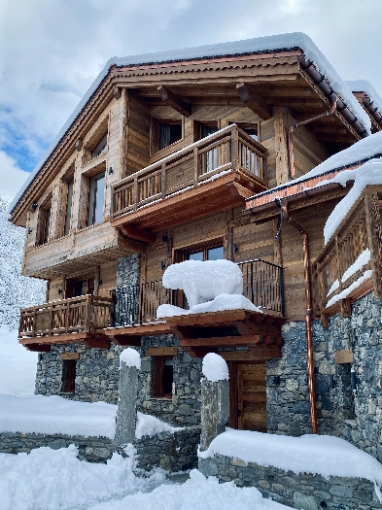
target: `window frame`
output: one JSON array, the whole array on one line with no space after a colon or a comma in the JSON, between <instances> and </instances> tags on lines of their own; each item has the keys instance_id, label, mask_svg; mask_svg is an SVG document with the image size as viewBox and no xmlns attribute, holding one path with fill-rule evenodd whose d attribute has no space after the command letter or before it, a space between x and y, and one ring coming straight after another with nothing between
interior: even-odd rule
<instances>
[{"instance_id":1,"label":"window frame","mask_svg":"<svg viewBox=\"0 0 382 510\"><path fill-rule=\"evenodd\" d=\"M52 229L52 225L51 221L52 217L51 213L52 211L52 199L51 194L41 205L39 209L38 222L35 246L43 246L49 243L51 235Z\"/></svg>"},{"instance_id":2,"label":"window frame","mask_svg":"<svg viewBox=\"0 0 382 510\"><path fill-rule=\"evenodd\" d=\"M77 365L77 359L63 359L62 362L62 370L61 389L61 393L66 393L75 394L75 384Z\"/></svg>"},{"instance_id":3,"label":"window frame","mask_svg":"<svg viewBox=\"0 0 382 510\"><path fill-rule=\"evenodd\" d=\"M154 398L168 399L172 399L172 389L174 381L174 356L155 356L154 360L155 362L155 373L153 393L154 393ZM164 392L165 384L165 379L164 381L165 373L165 364L167 360L172 360L172 369L171 392Z\"/></svg>"},{"instance_id":4,"label":"window frame","mask_svg":"<svg viewBox=\"0 0 382 510\"><path fill-rule=\"evenodd\" d=\"M88 208L87 221L87 225L88 227L100 224L103 221L105 212L105 204L106 182L106 170L103 170L92 176L89 176ZM100 221L96 221L97 199L97 190L96 183L104 178L104 188L102 204L102 218Z\"/></svg>"}]
</instances>

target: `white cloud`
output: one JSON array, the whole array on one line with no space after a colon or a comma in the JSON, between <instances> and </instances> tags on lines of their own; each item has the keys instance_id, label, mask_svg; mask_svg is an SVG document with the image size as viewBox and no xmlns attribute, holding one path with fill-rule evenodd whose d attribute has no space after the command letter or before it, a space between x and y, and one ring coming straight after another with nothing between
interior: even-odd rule
<instances>
[{"instance_id":1,"label":"white cloud","mask_svg":"<svg viewBox=\"0 0 382 510\"><path fill-rule=\"evenodd\" d=\"M12 200L23 184L30 174L20 169L17 165L16 161L3 151L0 150L0 196L5 199Z\"/></svg>"}]
</instances>

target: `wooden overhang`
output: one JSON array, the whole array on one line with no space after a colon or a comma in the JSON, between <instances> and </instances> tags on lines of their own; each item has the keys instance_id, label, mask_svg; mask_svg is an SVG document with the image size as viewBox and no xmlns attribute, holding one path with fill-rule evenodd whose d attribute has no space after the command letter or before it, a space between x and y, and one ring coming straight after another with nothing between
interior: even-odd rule
<instances>
[{"instance_id":1,"label":"wooden overhang","mask_svg":"<svg viewBox=\"0 0 382 510\"><path fill-rule=\"evenodd\" d=\"M282 317L265 313L242 310L232 310L228 311L214 312L196 314L190 314L167 318L160 322L134 326L108 328L104 330L106 335L117 345L130 346L141 346L141 340L143 336L166 334L174 334L180 341L180 345L193 357L201 357L210 352L217 352L222 348L248 347L250 351L239 351L247 353L240 356L244 359L252 359L263 360L281 356L281 326L284 321ZM227 354L227 360L238 356L229 351L222 354Z\"/></svg>"},{"instance_id":2,"label":"wooden overhang","mask_svg":"<svg viewBox=\"0 0 382 510\"><path fill-rule=\"evenodd\" d=\"M185 109L185 114L196 105L243 105L243 98L252 108L259 108L263 112L269 112L269 108L276 106L288 107L296 120L303 120L321 112L329 106L335 95L325 77L315 70L310 62L306 62L302 51L297 49L288 51L277 51L258 54L227 56L223 57L137 65L112 65L105 77L61 138L11 212L11 221L17 225L25 226L29 205L39 199L43 191L52 181L57 171L74 151L78 140L82 139L111 100L120 98L120 89L125 88L133 92L150 106L163 105L165 99L172 107ZM324 118L312 127L319 139L334 147L334 153L366 135L359 121L343 103L333 116ZM245 87L236 88L239 83Z\"/></svg>"},{"instance_id":3,"label":"wooden overhang","mask_svg":"<svg viewBox=\"0 0 382 510\"><path fill-rule=\"evenodd\" d=\"M279 199L283 205L287 204L289 211L297 210L318 203L341 198L348 193L350 184L345 188L340 184L336 182L330 182L317 186L320 182L329 181L345 169L344 168L334 170L318 176L294 183L293 181L284 185L259 194L246 200L246 208L243 215L256 214L255 221L260 222L280 215L280 209L276 199ZM360 164L345 168L351 170L358 168Z\"/></svg>"},{"instance_id":4,"label":"wooden overhang","mask_svg":"<svg viewBox=\"0 0 382 510\"><path fill-rule=\"evenodd\" d=\"M118 228L126 236L139 241L148 242L155 237L149 234L163 231L169 228L189 222L191 217L194 220L245 204L245 199L253 195L254 189L261 190L265 189L264 185L253 181L238 171L233 170L228 173L208 182L203 183L195 188L183 190L171 197L160 199L153 203L145 205L135 210L124 213L112 220L112 225Z\"/></svg>"},{"instance_id":5,"label":"wooden overhang","mask_svg":"<svg viewBox=\"0 0 382 510\"><path fill-rule=\"evenodd\" d=\"M83 342L85 346L91 348L110 349L110 340L105 334L97 334L85 332L80 332L74 333L40 336L28 338L18 338L19 343L31 351L44 352L50 352L51 346L61 344L70 344L79 342Z\"/></svg>"}]
</instances>

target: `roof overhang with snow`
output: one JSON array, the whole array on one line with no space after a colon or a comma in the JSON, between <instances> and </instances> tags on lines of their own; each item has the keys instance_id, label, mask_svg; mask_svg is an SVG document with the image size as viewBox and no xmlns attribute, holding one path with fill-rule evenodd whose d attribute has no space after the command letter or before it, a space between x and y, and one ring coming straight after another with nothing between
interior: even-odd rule
<instances>
[{"instance_id":1,"label":"roof overhang with snow","mask_svg":"<svg viewBox=\"0 0 382 510\"><path fill-rule=\"evenodd\" d=\"M308 36L302 33L293 33L199 47L110 59L90 87L78 105L14 199L10 207L11 221L20 224L20 219L34 198L31 188L46 178L53 166L72 150L81 134L81 129L88 128L87 117L93 118L93 110L97 106L102 109L113 97L114 88L126 77L126 73L139 77L160 72L167 76L172 75L176 67L178 73L184 73L186 80L190 73L186 74L191 64L203 64L205 69L217 63L240 60L244 62L252 58L278 58L282 55L293 56L298 64L298 68L312 86L318 88L321 96L326 103L337 102L337 110L336 114L356 137L360 138L368 135L370 131L370 119L350 90L325 57Z\"/></svg>"}]
</instances>

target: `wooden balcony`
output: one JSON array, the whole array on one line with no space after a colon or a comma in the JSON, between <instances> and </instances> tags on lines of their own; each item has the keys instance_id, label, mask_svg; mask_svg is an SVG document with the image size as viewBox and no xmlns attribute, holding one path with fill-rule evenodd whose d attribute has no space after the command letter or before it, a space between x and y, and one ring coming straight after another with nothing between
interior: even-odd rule
<instances>
[{"instance_id":1,"label":"wooden balcony","mask_svg":"<svg viewBox=\"0 0 382 510\"><path fill-rule=\"evenodd\" d=\"M110 325L112 306L112 299L90 295L86 295L26 308L21 310L19 333L19 342L24 345L30 350L43 351L49 351L52 344L62 344L83 341L89 347L109 348L110 344L103 330Z\"/></svg>"},{"instance_id":2,"label":"wooden balcony","mask_svg":"<svg viewBox=\"0 0 382 510\"><path fill-rule=\"evenodd\" d=\"M344 219L335 234L314 263L312 269L312 277L314 304L314 315L321 318L322 322L326 324L328 316L341 310L343 316L350 316L350 307L351 303L373 289L376 297L382 298L382 261L381 257L382 249L381 241L382 237L380 210L381 206L382 188L369 185Z\"/></svg>"},{"instance_id":3,"label":"wooden balcony","mask_svg":"<svg viewBox=\"0 0 382 510\"><path fill-rule=\"evenodd\" d=\"M142 336L174 333L180 340L180 345L186 348L191 355L200 356L207 352L215 351L218 347L247 346L256 347L257 351L261 351L261 360L266 356L275 357L279 354L281 339L280 327L283 320L283 268L259 259L238 263L243 273L244 295L253 303L263 309L264 313L239 310L211 313L192 314L160 320L156 320L156 309L163 304L171 304L181 307L186 307L183 292L165 289L160 281L154 281L117 291L115 310L116 323L114 327L106 328L105 333L118 345L140 346ZM255 359L256 355L252 353L251 360Z\"/></svg>"},{"instance_id":4,"label":"wooden balcony","mask_svg":"<svg viewBox=\"0 0 382 510\"><path fill-rule=\"evenodd\" d=\"M76 231L67 236L53 240L43 245L26 249L22 273L27 276L50 279L60 274L64 276L75 271L92 269L101 261L115 260L128 254L138 252L141 248L135 243L127 240L111 226L109 221L105 221L99 224Z\"/></svg>"},{"instance_id":5,"label":"wooden balcony","mask_svg":"<svg viewBox=\"0 0 382 510\"><path fill-rule=\"evenodd\" d=\"M112 224L133 238L149 241L150 237L147 231L156 232L186 222L191 218L198 218L245 203L245 199L265 189L264 175L266 160L266 149L235 125L231 125L193 144L170 155L124 179L114 186L112 193L113 203Z\"/></svg>"}]
</instances>

